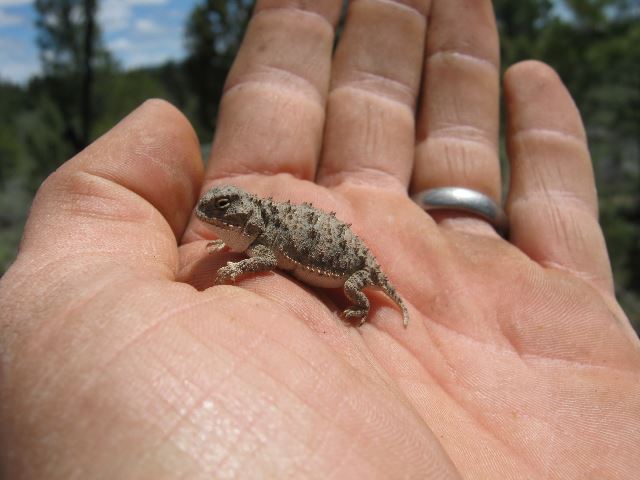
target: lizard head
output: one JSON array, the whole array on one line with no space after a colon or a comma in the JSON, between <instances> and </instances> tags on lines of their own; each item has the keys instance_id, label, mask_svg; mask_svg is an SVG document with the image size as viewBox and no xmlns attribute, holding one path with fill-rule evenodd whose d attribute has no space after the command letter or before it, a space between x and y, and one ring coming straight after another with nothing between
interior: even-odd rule
<instances>
[{"instance_id":1,"label":"lizard head","mask_svg":"<svg viewBox=\"0 0 640 480\"><path fill-rule=\"evenodd\" d=\"M199 200L195 212L197 217L202 221L219 227L232 229L237 228L243 228L254 214L256 210L255 200L254 196L234 186L228 185L223 185L212 188Z\"/></svg>"}]
</instances>

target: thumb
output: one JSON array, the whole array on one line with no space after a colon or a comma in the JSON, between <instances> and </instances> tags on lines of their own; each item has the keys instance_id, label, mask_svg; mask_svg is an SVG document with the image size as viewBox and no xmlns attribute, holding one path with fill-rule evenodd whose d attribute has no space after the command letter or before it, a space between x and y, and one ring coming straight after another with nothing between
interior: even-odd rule
<instances>
[{"instance_id":1,"label":"thumb","mask_svg":"<svg viewBox=\"0 0 640 480\"><path fill-rule=\"evenodd\" d=\"M70 263L81 266L89 274L98 264L113 263L140 272L172 278L177 268L177 239L181 236L196 200L203 174L198 142L192 127L183 115L165 101L152 100L145 103L98 140L61 167L44 182L35 198L21 245L18 263L26 259L31 263L46 264L52 267Z\"/></svg>"}]
</instances>

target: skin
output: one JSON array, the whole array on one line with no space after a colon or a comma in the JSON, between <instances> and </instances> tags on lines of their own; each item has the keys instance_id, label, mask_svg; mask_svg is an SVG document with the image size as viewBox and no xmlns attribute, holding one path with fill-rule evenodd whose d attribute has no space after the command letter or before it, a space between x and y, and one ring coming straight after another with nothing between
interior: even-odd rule
<instances>
[{"instance_id":1,"label":"skin","mask_svg":"<svg viewBox=\"0 0 640 480\"><path fill-rule=\"evenodd\" d=\"M342 1L302 2L260 1L224 93L212 156L204 172L194 131L179 111L160 101L147 102L45 181L35 199L17 261L0 283L0 461L2 478L483 478L634 478L640 466L640 346L614 296L609 260L597 218L597 200L584 131L576 108L558 76L544 64L529 61L510 67L504 78L511 176L506 205L512 228L508 242L481 220L447 211L431 217L410 201L406 193L439 186L465 186L501 198L498 152L498 41L489 1L354 1L340 42L332 58L333 35ZM235 286L212 286L217 269L235 257L205 253L212 234L191 215L198 197L213 184L227 182L276 199L309 201L353 224L407 303L412 321L403 329L396 307L381 294L373 294L369 322L357 329L339 319L341 298L305 286L278 272L241 278Z\"/></svg>"}]
</instances>

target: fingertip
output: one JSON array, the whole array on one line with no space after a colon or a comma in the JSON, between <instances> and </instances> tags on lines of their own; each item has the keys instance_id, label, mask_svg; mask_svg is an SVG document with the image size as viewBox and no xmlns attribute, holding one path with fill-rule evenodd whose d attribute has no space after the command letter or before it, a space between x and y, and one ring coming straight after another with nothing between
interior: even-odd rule
<instances>
[{"instance_id":1,"label":"fingertip","mask_svg":"<svg viewBox=\"0 0 640 480\"><path fill-rule=\"evenodd\" d=\"M155 117L166 120L168 124L173 126L179 136L184 136L185 139L196 145L198 144L198 139L194 129L185 115L176 107L171 103L166 100L159 98L151 98L146 100L136 109L130 115L146 114L150 117Z\"/></svg>"},{"instance_id":2,"label":"fingertip","mask_svg":"<svg viewBox=\"0 0 640 480\"><path fill-rule=\"evenodd\" d=\"M504 87L506 102L509 118L509 127L512 134L525 130L548 130L566 134L583 141L587 138L578 109L568 89L555 69L543 62L535 60L526 60L515 64L508 68L504 76Z\"/></svg>"},{"instance_id":3,"label":"fingertip","mask_svg":"<svg viewBox=\"0 0 640 480\"><path fill-rule=\"evenodd\" d=\"M179 155L180 164L184 173L190 177L191 183L197 187L194 192L197 197L199 191L199 187L204 175L204 165L201 157L199 140L193 127L185 114L168 101L158 98L151 98L143 102L131 115L135 114L143 118L151 120L150 127L159 129L158 136L165 136L169 147L180 151L171 150ZM180 145L171 145L171 140L178 141Z\"/></svg>"},{"instance_id":4,"label":"fingertip","mask_svg":"<svg viewBox=\"0 0 640 480\"><path fill-rule=\"evenodd\" d=\"M200 145L195 131L183 113L170 103L161 99L148 99L113 128L64 165L62 169L72 172L81 171L109 179L140 195L155 207L165 217L178 239L182 234L198 196L204 173L204 168L200 153Z\"/></svg>"},{"instance_id":5,"label":"fingertip","mask_svg":"<svg viewBox=\"0 0 640 480\"><path fill-rule=\"evenodd\" d=\"M540 83L557 82L561 80L554 68L544 62L536 60L524 60L511 65L506 71L504 77L507 84L520 81L524 79L529 80L536 80Z\"/></svg>"}]
</instances>

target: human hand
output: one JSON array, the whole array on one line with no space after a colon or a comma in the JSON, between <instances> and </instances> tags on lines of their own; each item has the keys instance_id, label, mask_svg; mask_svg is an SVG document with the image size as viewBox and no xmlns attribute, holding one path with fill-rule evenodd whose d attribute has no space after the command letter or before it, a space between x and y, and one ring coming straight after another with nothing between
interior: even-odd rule
<instances>
[{"instance_id":1,"label":"human hand","mask_svg":"<svg viewBox=\"0 0 640 480\"><path fill-rule=\"evenodd\" d=\"M505 78L511 182L507 208L512 225L509 242L499 237L485 221L457 213L425 214L406 194L440 186L464 186L501 199L498 157L498 44L490 2L434 1L426 36L427 2L354 1L342 39L332 61L333 31L342 1L313 2L310 11L270 8L286 2L260 1L224 94L212 156L204 178L195 135L186 120L170 106L156 101L147 103L45 181L35 200L17 261L1 281L0 457L5 478L300 478L631 478L640 465L640 352L638 340L614 298L610 268L597 217L597 203L585 137L577 111L557 76L544 65L528 62L511 68ZM382 296L373 294L369 321L358 329L339 319L341 295L305 286L278 272L242 278L233 286L209 286L228 256L205 254L210 232L190 215L197 199L213 183L233 183L253 192L336 210L368 244L408 305L412 321L404 330L398 309Z\"/></svg>"}]
</instances>

